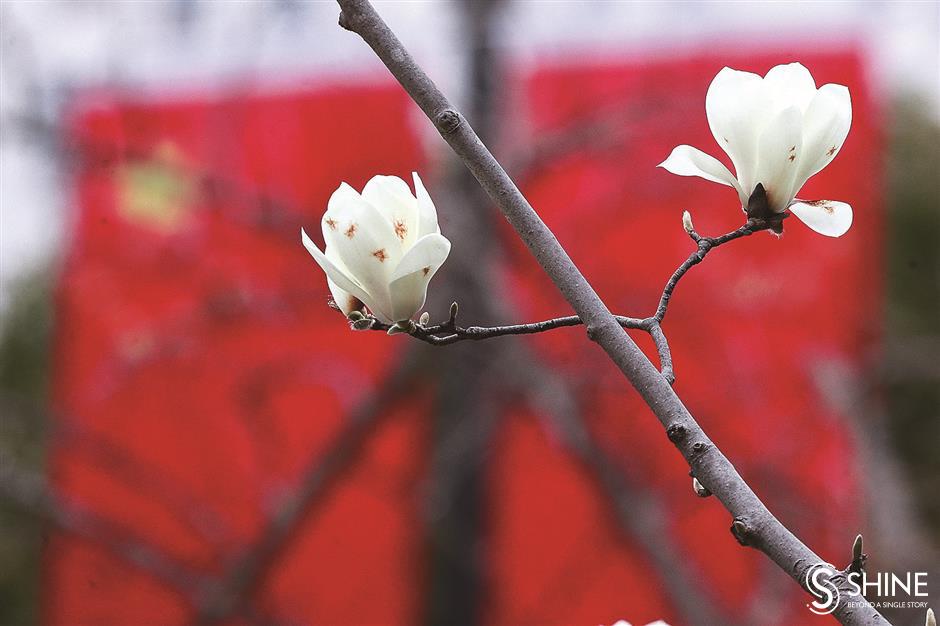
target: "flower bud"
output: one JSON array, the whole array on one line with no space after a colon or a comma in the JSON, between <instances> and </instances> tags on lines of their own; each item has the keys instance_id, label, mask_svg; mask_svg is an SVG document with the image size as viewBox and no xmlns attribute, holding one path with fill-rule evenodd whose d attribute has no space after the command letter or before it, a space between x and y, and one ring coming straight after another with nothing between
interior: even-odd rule
<instances>
[{"instance_id":1,"label":"flower bud","mask_svg":"<svg viewBox=\"0 0 940 626\"><path fill-rule=\"evenodd\" d=\"M448 256L452 244L440 234L436 209L418 175L414 173L415 194L411 192L406 182L394 176L375 176L364 187L361 194L343 182L331 197L321 223L325 246L324 252L320 250L302 229L302 242L326 274L329 288L338 307L347 315L364 305L375 318L386 324L409 320L423 307L429 282Z\"/></svg>"},{"instance_id":2,"label":"flower bud","mask_svg":"<svg viewBox=\"0 0 940 626\"><path fill-rule=\"evenodd\" d=\"M852 558L853 562L857 562L862 558L863 554L863 538L861 534L858 534L855 539L852 550Z\"/></svg>"}]
</instances>

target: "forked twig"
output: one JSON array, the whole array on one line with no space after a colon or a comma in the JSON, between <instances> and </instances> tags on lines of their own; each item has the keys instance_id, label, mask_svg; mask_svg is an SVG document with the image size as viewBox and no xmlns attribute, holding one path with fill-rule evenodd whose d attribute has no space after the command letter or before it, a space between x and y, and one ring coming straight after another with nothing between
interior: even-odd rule
<instances>
[{"instance_id":1,"label":"forked twig","mask_svg":"<svg viewBox=\"0 0 940 626\"><path fill-rule=\"evenodd\" d=\"M425 322L411 323L387 324L370 315L354 312L349 319L354 329L383 331L391 334L406 333L419 340L434 346L444 346L463 341L476 341L505 336L535 334L562 328L583 325L582 319L577 315L554 318L535 322L485 327L477 326L462 327L456 323L457 307L456 301L451 307L449 320L439 324L429 325ZM751 217L742 227L723 235L715 237L703 237L691 229L689 235L697 245L696 250L676 269L665 286L654 316L639 318L615 315L615 319L622 328L642 330L649 333L656 347L660 363L660 371L669 384L674 384L675 376L670 347L661 326L672 295L680 279L695 265L701 262L709 251L731 241L765 230L772 229L778 222Z\"/></svg>"}]
</instances>

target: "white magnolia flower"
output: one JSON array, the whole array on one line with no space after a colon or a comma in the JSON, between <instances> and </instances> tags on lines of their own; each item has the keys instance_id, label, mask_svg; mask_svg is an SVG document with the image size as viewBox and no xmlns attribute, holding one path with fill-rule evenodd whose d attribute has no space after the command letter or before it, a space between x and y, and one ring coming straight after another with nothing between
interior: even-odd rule
<instances>
[{"instance_id":1,"label":"white magnolia flower","mask_svg":"<svg viewBox=\"0 0 940 626\"><path fill-rule=\"evenodd\" d=\"M736 188L743 208L759 183L763 186L771 213L781 213L788 210L816 232L834 237L844 234L852 224L852 209L847 203L827 200L809 201L794 199L806 180L829 164L842 147L851 125L851 103L848 89L843 85L827 84L817 89L810 72L799 63L775 66L763 78L756 74L725 68L720 71L708 89L705 106L709 126L716 140L733 162L736 176L714 157L688 145L679 145L660 166L675 174L687 176L697 176Z\"/></svg>"},{"instance_id":2,"label":"white magnolia flower","mask_svg":"<svg viewBox=\"0 0 940 626\"><path fill-rule=\"evenodd\" d=\"M326 251L322 253L302 229L302 242L326 274L329 288L338 307L347 315L365 305L374 316L384 323L393 323L410 319L423 307L429 282L448 256L452 244L440 234L435 206L418 176L414 173L415 195L406 182L396 176L375 176L365 186L361 195L345 182L332 194L321 222Z\"/></svg>"}]
</instances>

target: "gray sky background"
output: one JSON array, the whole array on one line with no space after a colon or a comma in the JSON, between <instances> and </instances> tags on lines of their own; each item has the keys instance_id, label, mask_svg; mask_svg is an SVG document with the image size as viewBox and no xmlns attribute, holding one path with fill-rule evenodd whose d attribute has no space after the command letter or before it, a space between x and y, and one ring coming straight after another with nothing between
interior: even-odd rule
<instances>
[{"instance_id":1,"label":"gray sky background","mask_svg":"<svg viewBox=\"0 0 940 626\"><path fill-rule=\"evenodd\" d=\"M22 129L23 117L54 125L69 93L103 84L116 85L137 94L176 95L205 90L207 85L251 85L263 89L312 84L328 78L363 80L388 77L365 45L355 36L337 27L338 7L331 1L292 2L288 0L193 2L178 0L106 2L0 0L0 321L9 306L13 282L56 259L67 229L66 208L70 198L49 144ZM772 50L789 45L828 47L852 43L863 49L882 100L901 93L923 100L940 122L940 5L937 1L777 2L645 2L517 0L506 5L502 25L502 43L518 68L537 61L633 54L649 58L684 56L712 45L752 47L762 41ZM424 67L455 100L460 101L461 47L457 7L449 2L376 2L377 7Z\"/></svg>"}]
</instances>

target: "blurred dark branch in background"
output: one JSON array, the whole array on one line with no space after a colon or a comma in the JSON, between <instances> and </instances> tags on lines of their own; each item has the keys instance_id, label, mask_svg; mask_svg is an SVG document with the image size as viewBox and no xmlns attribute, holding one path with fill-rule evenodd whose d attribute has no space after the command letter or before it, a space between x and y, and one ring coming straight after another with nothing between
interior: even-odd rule
<instances>
[{"instance_id":1,"label":"blurred dark branch in background","mask_svg":"<svg viewBox=\"0 0 940 626\"><path fill-rule=\"evenodd\" d=\"M183 564L173 559L162 549L153 545L109 519L65 499L49 490L44 479L40 476L19 470L9 461L10 455L8 451L0 451L0 455L6 459L0 465L0 496L7 502L16 505L20 510L61 530L103 547L111 554L155 578L191 601L195 601L206 582L205 578Z\"/></svg>"},{"instance_id":2,"label":"blurred dark branch in background","mask_svg":"<svg viewBox=\"0 0 940 626\"><path fill-rule=\"evenodd\" d=\"M227 566L222 577L199 602L199 609L194 621L201 625L219 622L241 613L254 592L263 585L265 577L277 559L288 547L300 527L316 506L324 500L341 475L357 460L365 442L383 418L391 412L397 401L415 391L428 359L420 352L412 350L402 356L395 367L381 382L379 388L365 398L350 412L345 424L325 452L314 457L302 475L296 488L286 497L255 542L251 544ZM314 414L307 419L317 419Z\"/></svg>"},{"instance_id":3,"label":"blurred dark branch in background","mask_svg":"<svg viewBox=\"0 0 940 626\"><path fill-rule=\"evenodd\" d=\"M887 165L890 202L887 217L888 234L886 319L887 323L886 351L874 369L877 377L867 385L885 404L886 415L883 430L892 454L904 461L908 489L932 532L934 550L940 549L940 455L936 452L940 434L940 378L938 374L940 339L940 181L936 169L940 161L940 127L937 123L936 111L912 98L898 96L891 120L892 150Z\"/></svg>"},{"instance_id":4,"label":"blurred dark branch in background","mask_svg":"<svg viewBox=\"0 0 940 626\"><path fill-rule=\"evenodd\" d=\"M671 440L683 454L699 481L718 498L733 516L732 531L739 543L759 548L801 585L808 567L824 561L797 538L772 515L727 459L708 438L665 380L623 330L551 232L472 129L419 67L369 3L364 0L340 0L340 25L362 37L421 108L497 205L562 294L586 325L589 337L604 349L661 421ZM860 601L851 605L843 598L832 613L843 624L873 625L888 623L869 603Z\"/></svg>"},{"instance_id":5,"label":"blurred dark branch in background","mask_svg":"<svg viewBox=\"0 0 940 626\"><path fill-rule=\"evenodd\" d=\"M684 624L739 626L743 624L763 626L761 621L742 621L721 610L702 585L703 575L685 556L669 530L668 515L663 501L654 490L644 488L640 482L631 479L620 464L615 461L586 424L575 393L561 376L541 364L534 354L524 349L517 359L524 361L514 368L523 396L547 416L552 432L560 436L565 448L579 463L598 485L610 507L622 535L640 547L648 559L652 569L661 581Z\"/></svg>"},{"instance_id":6,"label":"blurred dark branch in background","mask_svg":"<svg viewBox=\"0 0 940 626\"><path fill-rule=\"evenodd\" d=\"M819 363L813 373L821 396L837 414L854 416L849 425L856 439L859 459L865 481L862 487L866 495L870 524L874 532L866 537L866 545L874 545L880 569L896 571L915 567L932 572L930 577L940 576L937 566L940 556L925 535L925 528L917 514L918 510L915 493L905 486L904 468L893 452L888 431L889 420L884 411L884 402L864 375L843 361L832 360Z\"/></svg>"}]
</instances>

